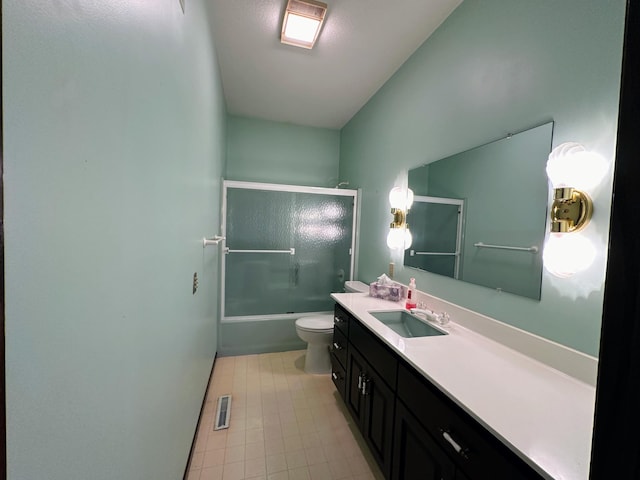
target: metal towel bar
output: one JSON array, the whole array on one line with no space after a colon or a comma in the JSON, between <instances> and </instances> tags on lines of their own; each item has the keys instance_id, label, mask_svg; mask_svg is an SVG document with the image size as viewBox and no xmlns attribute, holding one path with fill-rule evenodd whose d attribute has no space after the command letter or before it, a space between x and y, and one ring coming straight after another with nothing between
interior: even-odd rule
<instances>
[{"instance_id":1,"label":"metal towel bar","mask_svg":"<svg viewBox=\"0 0 640 480\"><path fill-rule=\"evenodd\" d=\"M410 251L410 256L420 255L441 256L459 256L459 252L422 252L411 250Z\"/></svg>"},{"instance_id":2,"label":"metal towel bar","mask_svg":"<svg viewBox=\"0 0 640 480\"><path fill-rule=\"evenodd\" d=\"M237 250L226 248L225 251L226 254L233 253L252 253L275 254L286 254L295 255L295 249L293 247L287 250L261 250L257 249L251 250Z\"/></svg>"},{"instance_id":3,"label":"metal towel bar","mask_svg":"<svg viewBox=\"0 0 640 480\"><path fill-rule=\"evenodd\" d=\"M485 244L481 242L474 243L474 247L481 248L499 249L517 251L525 251L533 253L537 253L539 249L537 246L525 247L508 246L498 245Z\"/></svg>"}]
</instances>

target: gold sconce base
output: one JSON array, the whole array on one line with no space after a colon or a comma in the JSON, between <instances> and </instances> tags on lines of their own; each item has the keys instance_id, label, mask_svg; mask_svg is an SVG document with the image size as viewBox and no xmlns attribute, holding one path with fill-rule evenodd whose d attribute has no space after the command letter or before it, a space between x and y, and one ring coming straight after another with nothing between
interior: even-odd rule
<instances>
[{"instance_id":1,"label":"gold sconce base","mask_svg":"<svg viewBox=\"0 0 640 480\"><path fill-rule=\"evenodd\" d=\"M406 214L403 210L395 208L391 208L391 212L393 216L393 222L390 224L390 228L403 228L405 225L406 218Z\"/></svg>"},{"instance_id":2,"label":"gold sconce base","mask_svg":"<svg viewBox=\"0 0 640 480\"><path fill-rule=\"evenodd\" d=\"M554 201L551 208L551 232L560 233L576 232L582 230L589 222L592 216L593 210L593 203L590 197L584 192L568 187L563 188L556 188L554 191Z\"/></svg>"}]
</instances>

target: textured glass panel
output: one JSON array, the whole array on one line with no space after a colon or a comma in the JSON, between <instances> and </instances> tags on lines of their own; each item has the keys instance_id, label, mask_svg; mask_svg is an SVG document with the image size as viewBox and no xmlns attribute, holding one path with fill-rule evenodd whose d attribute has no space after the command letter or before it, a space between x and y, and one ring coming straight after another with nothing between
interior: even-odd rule
<instances>
[{"instance_id":1,"label":"textured glass panel","mask_svg":"<svg viewBox=\"0 0 640 480\"><path fill-rule=\"evenodd\" d=\"M329 296L331 292L342 291L344 281L350 277L350 272L353 213L353 197L233 188L227 188L226 246L232 251L226 256L225 275L225 316L267 315L331 310L332 302ZM259 253L237 252L233 250L287 250L295 247L295 255L263 252Z\"/></svg>"},{"instance_id":2,"label":"textured glass panel","mask_svg":"<svg viewBox=\"0 0 640 480\"><path fill-rule=\"evenodd\" d=\"M343 291L344 280L350 276L350 259L349 250L351 246L353 211L353 199L349 197L330 196L299 192L296 196L295 219L296 238L295 275L296 282L293 286L293 309L297 312L331 310L332 302L329 296L331 292Z\"/></svg>"},{"instance_id":3,"label":"textured glass panel","mask_svg":"<svg viewBox=\"0 0 640 480\"><path fill-rule=\"evenodd\" d=\"M442 253L455 253L457 243L458 211L458 205L419 202L415 202L408 215L408 220L413 236L413 243L411 249L415 252ZM405 264L411 266L454 278L456 256L424 255L416 254L411 256L409 251L405 251ZM412 222L412 218L418 218L422 221Z\"/></svg>"},{"instance_id":4,"label":"textured glass panel","mask_svg":"<svg viewBox=\"0 0 640 480\"><path fill-rule=\"evenodd\" d=\"M292 229L291 225L294 205L294 193L289 192L254 190L250 189L228 188L227 193L227 206L226 245L231 249L288 249L293 246Z\"/></svg>"},{"instance_id":5,"label":"textured glass panel","mask_svg":"<svg viewBox=\"0 0 640 480\"><path fill-rule=\"evenodd\" d=\"M271 254L233 253L226 256L225 265L225 316L263 315L285 313L291 311L291 286L293 282L292 256L288 254Z\"/></svg>"}]
</instances>

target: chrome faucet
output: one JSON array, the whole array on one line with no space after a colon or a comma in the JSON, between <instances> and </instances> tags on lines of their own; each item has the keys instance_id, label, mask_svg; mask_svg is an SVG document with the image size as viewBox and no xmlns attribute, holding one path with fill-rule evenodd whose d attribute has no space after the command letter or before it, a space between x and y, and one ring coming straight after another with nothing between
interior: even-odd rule
<instances>
[{"instance_id":1,"label":"chrome faucet","mask_svg":"<svg viewBox=\"0 0 640 480\"><path fill-rule=\"evenodd\" d=\"M437 313L427 308L425 304L421 302L421 307L424 306L424 308L415 308L410 310L410 313L415 314L422 314L429 321L437 323L442 326L448 324L450 320L450 315L446 312Z\"/></svg>"}]
</instances>

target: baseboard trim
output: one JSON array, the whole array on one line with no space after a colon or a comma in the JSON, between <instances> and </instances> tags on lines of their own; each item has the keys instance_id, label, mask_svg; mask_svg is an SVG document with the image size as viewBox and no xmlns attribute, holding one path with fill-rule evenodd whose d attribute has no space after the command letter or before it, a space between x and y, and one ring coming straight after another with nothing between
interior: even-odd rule
<instances>
[{"instance_id":1,"label":"baseboard trim","mask_svg":"<svg viewBox=\"0 0 640 480\"><path fill-rule=\"evenodd\" d=\"M191 460L193 456L199 427L206 401L207 396L213 375L214 370L216 361L218 354L216 353L213 360L211 369L209 377L202 401L201 406L196 425L188 458L183 477L183 480L187 480L188 475L190 470Z\"/></svg>"}]
</instances>

